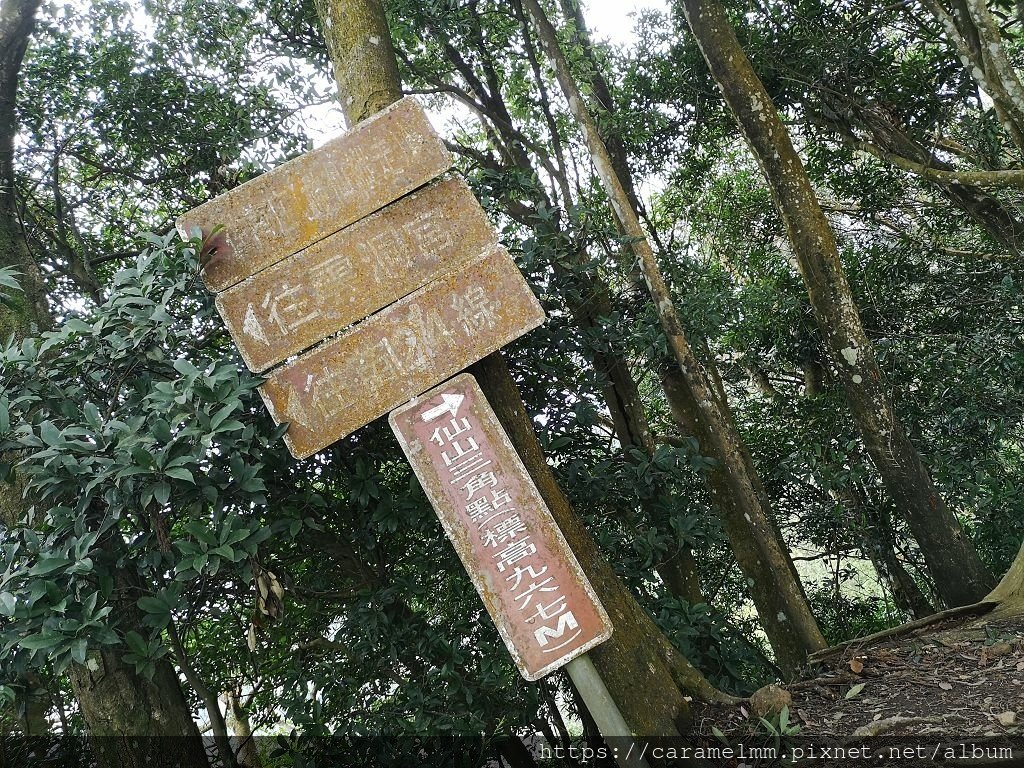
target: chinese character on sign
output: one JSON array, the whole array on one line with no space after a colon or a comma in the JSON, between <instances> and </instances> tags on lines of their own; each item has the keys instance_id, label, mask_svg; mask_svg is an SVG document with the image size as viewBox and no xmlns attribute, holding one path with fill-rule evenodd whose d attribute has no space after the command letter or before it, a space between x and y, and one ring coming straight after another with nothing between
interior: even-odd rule
<instances>
[{"instance_id":1,"label":"chinese character on sign","mask_svg":"<svg viewBox=\"0 0 1024 768\"><path fill-rule=\"evenodd\" d=\"M459 320L466 332L470 334L495 327L497 319L487 294L481 286L474 286L463 292L456 292L452 297L452 307L456 310Z\"/></svg>"},{"instance_id":2,"label":"chinese character on sign","mask_svg":"<svg viewBox=\"0 0 1024 768\"><path fill-rule=\"evenodd\" d=\"M513 565L523 559L536 554L536 546L528 541L529 537L524 537L513 542L493 556L497 559L497 571L504 572L506 568Z\"/></svg>"},{"instance_id":3,"label":"chinese character on sign","mask_svg":"<svg viewBox=\"0 0 1024 768\"><path fill-rule=\"evenodd\" d=\"M307 322L319 316L319 310L315 308L307 309L306 304L308 296L304 296L301 288L297 286L291 287L285 282L281 287L281 291L275 297L268 293L265 297L262 306L264 310L269 310L268 317L276 323L281 333L285 335Z\"/></svg>"},{"instance_id":4,"label":"chinese character on sign","mask_svg":"<svg viewBox=\"0 0 1024 768\"><path fill-rule=\"evenodd\" d=\"M467 500L471 500L476 492L488 487L493 487L497 485L497 478L493 472L487 471L471 476L462 489L467 493Z\"/></svg>"},{"instance_id":5,"label":"chinese character on sign","mask_svg":"<svg viewBox=\"0 0 1024 768\"><path fill-rule=\"evenodd\" d=\"M526 527L517 514L506 518L492 527L484 531L482 538L484 544L491 547L496 547L500 544L515 538L521 533L526 533Z\"/></svg>"}]
</instances>

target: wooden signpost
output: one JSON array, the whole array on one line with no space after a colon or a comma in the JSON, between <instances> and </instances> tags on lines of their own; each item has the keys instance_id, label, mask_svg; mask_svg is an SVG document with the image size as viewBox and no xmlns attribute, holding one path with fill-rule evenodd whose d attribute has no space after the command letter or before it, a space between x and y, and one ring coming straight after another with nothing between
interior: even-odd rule
<instances>
[{"instance_id":1,"label":"wooden signpost","mask_svg":"<svg viewBox=\"0 0 1024 768\"><path fill-rule=\"evenodd\" d=\"M289 423L285 439L294 457L307 457L393 409L391 425L523 676L533 681L565 665L606 737L630 734L585 652L611 637L612 624L473 377L466 374L419 395L544 322L543 310L508 253L499 245L482 209L462 180L439 177L451 167L451 157L414 99L395 103L341 137L185 214L176 224L183 237L202 239L205 281L248 368L267 377L259 391L276 423Z\"/></svg>"}]
</instances>

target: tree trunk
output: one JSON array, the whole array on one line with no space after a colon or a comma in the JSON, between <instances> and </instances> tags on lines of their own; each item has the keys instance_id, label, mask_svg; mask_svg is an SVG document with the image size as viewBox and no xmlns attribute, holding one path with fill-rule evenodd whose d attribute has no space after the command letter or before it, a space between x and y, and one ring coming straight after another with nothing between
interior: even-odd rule
<instances>
[{"instance_id":1,"label":"tree trunk","mask_svg":"<svg viewBox=\"0 0 1024 768\"><path fill-rule=\"evenodd\" d=\"M996 587L984 600L984 602L995 602L999 604L994 610L996 615L1018 615L1024 612L1024 542L1021 547L1012 565Z\"/></svg>"},{"instance_id":2,"label":"tree trunk","mask_svg":"<svg viewBox=\"0 0 1024 768\"><path fill-rule=\"evenodd\" d=\"M691 722L690 708L683 691L709 699L721 695L677 653L616 577L562 494L542 454L525 407L500 354L493 354L475 366L475 375L534 480L613 621L616 635L590 654L634 734L676 736ZM402 96L391 37L380 0L315 0L341 92L341 103L351 126Z\"/></svg>"},{"instance_id":3,"label":"tree trunk","mask_svg":"<svg viewBox=\"0 0 1024 768\"><path fill-rule=\"evenodd\" d=\"M842 266L833 233L820 207L805 170L768 95L737 40L723 8L716 0L684 0L683 7L694 35L709 66L765 174L788 233L833 370L845 388L847 399L867 450L897 506L905 516L919 544L942 598L951 606L974 602L984 596L992 580L957 518L940 497L918 453L895 414L870 341L865 332Z\"/></svg>"},{"instance_id":4,"label":"tree trunk","mask_svg":"<svg viewBox=\"0 0 1024 768\"><path fill-rule=\"evenodd\" d=\"M944 4L936 0L925 0L925 4L940 22L946 34L954 45L964 67L980 88L991 97L999 120L1020 153L1024 153L1024 88L1004 49L998 23L988 8L985 0L950 0Z\"/></svg>"},{"instance_id":5,"label":"tree trunk","mask_svg":"<svg viewBox=\"0 0 1024 768\"><path fill-rule=\"evenodd\" d=\"M593 369L606 378L602 393L612 421L614 431L627 458L631 455L630 448L638 448L651 457L656 449L637 386L626 360L614 350L589 347L587 354ZM603 279L586 271L589 256L581 248L570 253L572 264L580 270L576 272L555 261L551 264L555 275L569 287L562 293L576 326L585 334L603 329L600 318L610 316L614 310L612 292ZM485 106L484 112L493 124L493 131L486 131L489 136L500 136L512 166L537 181L537 203L552 207L519 134L514 128L510 114L501 93L488 90L482 83L474 83L473 91ZM702 602L698 570L691 548L685 542L678 542L670 562L655 567L668 588L675 594L691 603ZM561 157L557 125L549 109L543 78L529 33L529 23L518 1L513 8L523 27L525 48L541 94L541 106L547 116L555 153ZM533 227L539 237L561 234L556 220L550 223L523 222ZM572 195L565 173L556 173L557 179L567 209L571 207ZM457 55L452 64L467 77L466 63ZM595 81L603 83L599 75L595 73ZM564 171L565 162L560 160L560 167Z\"/></svg>"},{"instance_id":6,"label":"tree trunk","mask_svg":"<svg viewBox=\"0 0 1024 768\"><path fill-rule=\"evenodd\" d=\"M124 646L90 649L85 665L72 664L69 671L73 687L97 762L101 768L206 768L209 764L204 745L174 666L165 657L157 660L152 680L136 674L133 664L123 661ZM116 588L113 615L120 617L120 632L126 632L134 628L144 634L139 610L134 601L140 590L136 572L116 565L119 558L118 536L114 534L103 545L105 564L113 570Z\"/></svg>"},{"instance_id":7,"label":"tree trunk","mask_svg":"<svg viewBox=\"0 0 1024 768\"><path fill-rule=\"evenodd\" d=\"M858 484L853 485L838 492L838 497L855 521L854 525L859 529L863 550L900 609L916 619L935 614L935 609L917 583L897 557L895 537L890 516L876 505Z\"/></svg>"},{"instance_id":8,"label":"tree trunk","mask_svg":"<svg viewBox=\"0 0 1024 768\"><path fill-rule=\"evenodd\" d=\"M497 746L502 759L512 768L536 768L537 764L532 753L520 738L510 731L507 736L500 741Z\"/></svg>"},{"instance_id":9,"label":"tree trunk","mask_svg":"<svg viewBox=\"0 0 1024 768\"><path fill-rule=\"evenodd\" d=\"M804 663L807 654L825 646L788 553L782 543L764 493L750 457L717 386L713 373L694 354L676 313L672 297L596 123L588 110L559 45L556 32L536 0L523 0L534 21L542 43L571 109L581 126L591 155L617 218L637 260L672 354L672 364L664 369L662 379L676 421L691 428L705 454L716 459L716 466L707 474L712 493L738 561L746 576L761 622L783 669L791 675Z\"/></svg>"},{"instance_id":10,"label":"tree trunk","mask_svg":"<svg viewBox=\"0 0 1024 768\"><path fill-rule=\"evenodd\" d=\"M14 157L17 126L16 101L21 63L35 24L35 14L42 0L3 0L0 4L0 267L12 267L20 273L18 278L22 291L9 297L10 307L0 306L0 340L6 341L12 334L19 338L47 329L51 324L44 287L38 267L31 255L21 229L15 199Z\"/></svg>"},{"instance_id":11,"label":"tree trunk","mask_svg":"<svg viewBox=\"0 0 1024 768\"><path fill-rule=\"evenodd\" d=\"M72 665L70 673L73 686L97 761L103 768L204 768L209 764L200 735L184 698L176 672L167 660L158 660L153 680L148 680L136 674L132 666L121 660L121 647L89 652L86 666Z\"/></svg>"},{"instance_id":12,"label":"tree trunk","mask_svg":"<svg viewBox=\"0 0 1024 768\"><path fill-rule=\"evenodd\" d=\"M15 714L20 730L25 736L34 737L49 735L51 731L48 716L52 703L50 694L43 682L36 673L30 673L20 677L19 681L24 687L17 691L15 702Z\"/></svg>"},{"instance_id":13,"label":"tree trunk","mask_svg":"<svg viewBox=\"0 0 1024 768\"><path fill-rule=\"evenodd\" d=\"M242 768L262 768L262 763L250 722L248 711L242 701L240 691L236 689L227 691L225 696L226 700L227 724L234 735L233 742L237 744L238 765Z\"/></svg>"}]
</instances>

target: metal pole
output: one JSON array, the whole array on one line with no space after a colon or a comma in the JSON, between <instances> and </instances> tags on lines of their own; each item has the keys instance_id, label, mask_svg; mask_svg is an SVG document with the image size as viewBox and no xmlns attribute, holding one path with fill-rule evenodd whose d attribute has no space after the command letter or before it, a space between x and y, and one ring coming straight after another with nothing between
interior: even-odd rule
<instances>
[{"instance_id":1,"label":"metal pole","mask_svg":"<svg viewBox=\"0 0 1024 768\"><path fill-rule=\"evenodd\" d=\"M569 675L584 701L587 708L605 739L614 739L614 743L609 744L613 757L620 768L650 768L639 745L634 740L631 731L611 696L593 663L586 653L567 663L564 668Z\"/></svg>"}]
</instances>

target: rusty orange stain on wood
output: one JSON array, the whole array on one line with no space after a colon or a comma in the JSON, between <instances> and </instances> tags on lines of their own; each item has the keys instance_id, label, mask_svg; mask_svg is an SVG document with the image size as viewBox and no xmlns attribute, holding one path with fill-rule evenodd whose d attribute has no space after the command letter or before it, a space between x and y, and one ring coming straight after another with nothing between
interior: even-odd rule
<instances>
[{"instance_id":1,"label":"rusty orange stain on wood","mask_svg":"<svg viewBox=\"0 0 1024 768\"><path fill-rule=\"evenodd\" d=\"M522 675L529 680L536 680L611 637L612 626L600 602L474 378L464 373L391 413L389 421L403 449Z\"/></svg>"},{"instance_id":2,"label":"rusty orange stain on wood","mask_svg":"<svg viewBox=\"0 0 1024 768\"><path fill-rule=\"evenodd\" d=\"M202 272L208 288L218 292L368 215L432 180L451 166L452 158L434 131L421 107L411 98L405 98L322 147L301 156L190 211L176 222L182 237L209 236L217 227L224 226L215 249Z\"/></svg>"},{"instance_id":3,"label":"rusty orange stain on wood","mask_svg":"<svg viewBox=\"0 0 1024 768\"><path fill-rule=\"evenodd\" d=\"M435 183L334 234L285 259L219 294L216 301L220 312L248 367L258 373L412 292L433 279L454 270L496 244L492 226L469 188L461 179L447 179Z\"/></svg>"},{"instance_id":4,"label":"rusty orange stain on wood","mask_svg":"<svg viewBox=\"0 0 1024 768\"><path fill-rule=\"evenodd\" d=\"M270 372L260 391L275 422L291 424L284 438L293 455L302 459L327 446L541 324L544 319L543 310L508 253L498 245L455 272L447 274L365 320L342 335L311 350L298 359Z\"/></svg>"}]
</instances>

